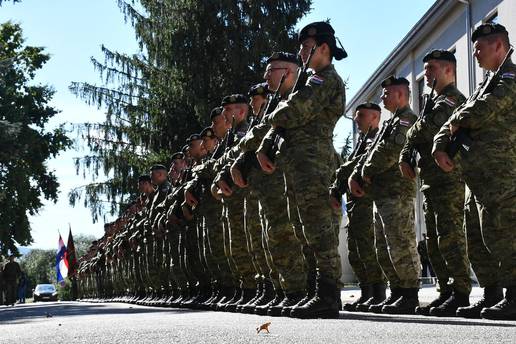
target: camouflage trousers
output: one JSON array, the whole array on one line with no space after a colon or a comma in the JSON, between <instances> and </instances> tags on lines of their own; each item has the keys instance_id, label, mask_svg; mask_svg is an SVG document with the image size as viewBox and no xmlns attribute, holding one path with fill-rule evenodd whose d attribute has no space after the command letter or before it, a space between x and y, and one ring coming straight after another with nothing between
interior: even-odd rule
<instances>
[{"instance_id":1,"label":"camouflage trousers","mask_svg":"<svg viewBox=\"0 0 516 344\"><path fill-rule=\"evenodd\" d=\"M224 206L229 232L229 251L238 272L240 283L240 287L246 289L252 289L256 287L256 279L257 272L253 263L248 245L248 235L245 230L245 214L244 210L246 190L235 188L231 197L223 199Z\"/></svg>"},{"instance_id":2,"label":"camouflage trousers","mask_svg":"<svg viewBox=\"0 0 516 344\"><path fill-rule=\"evenodd\" d=\"M202 262L200 252L198 229L197 221L200 219L196 217L192 220L187 222L185 233L184 248L185 246L184 254L184 258L187 269L189 273L189 282L191 286L197 284L201 287L204 287L210 284L211 280L206 268Z\"/></svg>"},{"instance_id":3,"label":"camouflage trousers","mask_svg":"<svg viewBox=\"0 0 516 344\"><path fill-rule=\"evenodd\" d=\"M375 243L379 263L390 284L390 287L413 288L419 288L419 282L421 270L414 227L414 203L411 195L394 195L387 197L376 197L374 201L376 207L374 220L375 238Z\"/></svg>"},{"instance_id":4,"label":"camouflage trousers","mask_svg":"<svg viewBox=\"0 0 516 344\"><path fill-rule=\"evenodd\" d=\"M173 277L175 285L181 290L187 289L188 284L188 279L186 269L184 262L182 258L183 251L181 247L182 230L183 226L176 224L169 223L168 226L167 240L169 244L170 267Z\"/></svg>"},{"instance_id":5,"label":"camouflage trousers","mask_svg":"<svg viewBox=\"0 0 516 344\"><path fill-rule=\"evenodd\" d=\"M348 195L349 200L346 205L347 213L349 221L346 227L347 233L348 259L358 281L361 286L384 283L385 279L381 268L378 262L374 241L373 210L373 201L368 196L358 199L353 198L352 196Z\"/></svg>"},{"instance_id":6,"label":"camouflage trousers","mask_svg":"<svg viewBox=\"0 0 516 344\"><path fill-rule=\"evenodd\" d=\"M333 211L329 203L328 191L333 173L333 150L328 150L326 155L322 154L322 149L318 145L317 149L303 149L303 147L296 147L294 151L284 155L286 184L293 196L288 206L290 215L298 218L302 229L302 239L308 247L306 253L314 255L318 276L321 280L326 280L339 283L342 273L341 261L338 249L339 239ZM303 151L302 157L296 153Z\"/></svg>"},{"instance_id":7,"label":"camouflage trousers","mask_svg":"<svg viewBox=\"0 0 516 344\"><path fill-rule=\"evenodd\" d=\"M263 234L265 243L264 245L269 268L269 275L275 288L281 287L285 292L290 293L306 289L306 274L302 252L302 247L299 239L295 235L294 228L289 219L287 208L288 206L286 195L284 175L281 171L277 170L272 175L267 175L257 170L253 170L250 174L248 178L252 189L251 192L259 201L263 220L262 220L264 228Z\"/></svg>"},{"instance_id":8,"label":"camouflage trousers","mask_svg":"<svg viewBox=\"0 0 516 344\"><path fill-rule=\"evenodd\" d=\"M462 293L469 294L471 290L470 269L470 264L467 253L466 240L463 224L464 183L459 181L448 183L435 183L435 188L431 187L423 191L424 198L423 205L427 234L426 242L429 260L437 277L441 292L450 287Z\"/></svg>"}]
</instances>

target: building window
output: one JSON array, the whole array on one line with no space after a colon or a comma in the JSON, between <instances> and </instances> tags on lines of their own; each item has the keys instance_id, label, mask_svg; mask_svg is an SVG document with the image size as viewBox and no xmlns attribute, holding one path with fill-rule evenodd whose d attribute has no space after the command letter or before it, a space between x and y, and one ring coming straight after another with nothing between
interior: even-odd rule
<instances>
[{"instance_id":1,"label":"building window","mask_svg":"<svg viewBox=\"0 0 516 344\"><path fill-rule=\"evenodd\" d=\"M419 113L421 113L423 109L424 103L424 95L425 83L425 79L423 75L418 81L417 79L417 88L419 104Z\"/></svg>"}]
</instances>

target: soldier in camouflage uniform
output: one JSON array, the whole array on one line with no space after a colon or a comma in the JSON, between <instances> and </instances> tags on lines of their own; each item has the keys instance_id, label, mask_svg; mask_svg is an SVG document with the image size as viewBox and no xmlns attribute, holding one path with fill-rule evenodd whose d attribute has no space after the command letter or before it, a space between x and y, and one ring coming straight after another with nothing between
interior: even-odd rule
<instances>
[{"instance_id":1,"label":"soldier in camouflage uniform","mask_svg":"<svg viewBox=\"0 0 516 344\"><path fill-rule=\"evenodd\" d=\"M349 192L347 182L356 165L364 155L378 133L378 127L381 115L381 109L376 103L363 103L356 107L354 120L360 132L358 140L353 151L347 159L345 163L340 166L336 173L336 179L330 189L330 199L335 212L341 212L341 197L345 192L347 201L346 208L349 221L346 228L347 232L348 258L359 284L361 291L361 296L354 302L343 305L343 310L350 311L368 311L369 305L381 303L385 298L385 280L377 259L374 243L373 210L373 200L370 194L360 197L355 197Z\"/></svg>"},{"instance_id":2,"label":"soldier in camouflage uniform","mask_svg":"<svg viewBox=\"0 0 516 344\"><path fill-rule=\"evenodd\" d=\"M454 316L458 307L468 306L471 283L469 275L470 265L467 255L465 233L463 227L463 216L464 184L459 171L444 173L435 163L431 155L433 140L435 135L457 106L464 102L465 98L455 85L456 60L454 54L445 50L432 50L423 59L427 85L435 89L436 95L428 94L423 112L407 134L407 140L400 154L399 162L400 170L404 177L413 180L415 176L414 166L415 154L420 156L417 162L422 183L421 190L424 196L423 204L427 234L427 249L430 262L438 279L440 296L428 305L416 309L417 314L440 316Z\"/></svg>"},{"instance_id":3,"label":"soldier in camouflage uniform","mask_svg":"<svg viewBox=\"0 0 516 344\"><path fill-rule=\"evenodd\" d=\"M302 238L315 255L318 272L318 290L314 297L304 304L293 307L289 316L302 318L325 317L331 318L338 317L340 306L340 292L338 282L341 276L341 266L338 248L338 232L334 227L332 211L328 198L328 191L334 171L334 150L332 140L334 126L344 111L345 99L345 85L332 64L333 57L339 60L347 56L344 50L337 47L333 29L327 22L316 22L304 27L299 33L298 40L301 45L299 53L304 63L314 71L307 79L305 84L297 85L286 101L282 101L268 117L268 121L273 127L272 134L283 128L284 133L277 164L284 167L287 187L292 190L294 196L289 206L290 215L299 217L302 227ZM276 167L266 156L274 136L266 136L258 150L258 159L263 170L270 173Z\"/></svg>"},{"instance_id":4,"label":"soldier in camouflage uniform","mask_svg":"<svg viewBox=\"0 0 516 344\"><path fill-rule=\"evenodd\" d=\"M515 133L516 93L516 65L510 60L510 44L507 31L502 25L488 23L478 27L472 34L475 56L480 66L491 73L463 105L458 108L444 125L434 139L433 155L440 167L446 172L453 171L455 166L448 153L453 145L458 143L461 151L461 165L465 180L478 206L482 236L487 248L498 262L492 269L498 269L501 287L507 288L505 296L502 300L493 306L489 303L496 300L498 292L493 289L491 295L485 295L483 303L472 307L476 312L482 306L481 316L490 319L516 319L516 241L513 228L516 221L516 208L513 203L516 198L516 137Z\"/></svg>"},{"instance_id":5,"label":"soldier in camouflage uniform","mask_svg":"<svg viewBox=\"0 0 516 344\"><path fill-rule=\"evenodd\" d=\"M398 162L399 154L406 140L406 133L415 121L417 117L409 107L409 82L404 78L398 78L391 76L382 82L383 91L382 98L385 108L393 113L392 117L383 123L382 129L367 153L356 166L352 175L349 180L349 187L352 194L356 197L362 197L366 192L372 195L376 207L375 220L374 224L376 245L380 264L390 284L391 294L384 302L369 307L369 311L399 314L413 314L415 309L419 304L418 297L420 270L420 264L416 246L416 239L414 229L414 205L415 185L413 181L407 181L403 180L398 168ZM386 252L385 244L389 248Z\"/></svg>"}]
</instances>

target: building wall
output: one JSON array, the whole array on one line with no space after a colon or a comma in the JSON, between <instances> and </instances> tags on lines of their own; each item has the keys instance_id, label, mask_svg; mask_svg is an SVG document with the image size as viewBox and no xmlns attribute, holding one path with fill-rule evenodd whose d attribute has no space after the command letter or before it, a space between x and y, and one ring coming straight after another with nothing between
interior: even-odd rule
<instances>
[{"instance_id":1,"label":"building wall","mask_svg":"<svg viewBox=\"0 0 516 344\"><path fill-rule=\"evenodd\" d=\"M392 73L407 78L411 83L411 105L415 112L419 111L419 101L421 93L427 93L431 90L426 86L420 87L425 83L420 81L424 74L422 58L429 51L433 49L443 49L454 50L457 61L457 85L460 91L468 97L476 85L482 81L485 73L478 65L471 54L472 48L468 33L468 18L471 18L470 25L472 30L495 15L497 15L497 22L503 25L507 28L512 45L516 43L516 0L470 0L470 14L467 5L457 0L447 0L457 2L433 27L422 27L417 29L428 32L413 42L405 42L410 48L402 51L401 62L395 65L389 66L389 61L385 61L386 67L383 75L374 76L366 83L374 83L378 85L366 94L359 94L353 98L358 100L355 105L367 101L380 103L381 88L380 84L382 80ZM418 192L414 200L416 215L416 233L418 241L426 230L423 217L422 206L422 195ZM351 281L353 275L347 257L346 235L341 233L341 240L340 244L344 276L344 281ZM354 109L348 105L346 116L352 118ZM390 117L390 113L382 108L382 120Z\"/></svg>"}]
</instances>

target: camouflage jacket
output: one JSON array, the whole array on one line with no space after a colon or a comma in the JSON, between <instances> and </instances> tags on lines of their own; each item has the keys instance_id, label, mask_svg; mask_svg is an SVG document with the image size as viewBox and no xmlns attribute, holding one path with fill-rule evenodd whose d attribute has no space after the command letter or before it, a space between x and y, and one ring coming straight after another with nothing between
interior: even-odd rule
<instances>
[{"instance_id":1,"label":"camouflage jacket","mask_svg":"<svg viewBox=\"0 0 516 344\"><path fill-rule=\"evenodd\" d=\"M408 193L415 193L415 186L414 182L404 179L399 171L398 162L400 152L406 140L406 134L417 118L409 106L397 110L392 117L384 122L378 138L375 139L375 144L369 148L368 152L360 160L353 172L351 177L356 180L360 180L366 176L371 178L372 186L366 191L372 193L373 197L391 195L396 195Z\"/></svg>"},{"instance_id":2,"label":"camouflage jacket","mask_svg":"<svg viewBox=\"0 0 516 344\"><path fill-rule=\"evenodd\" d=\"M451 180L451 178L459 178L459 172L457 171L451 175L443 172L437 165L431 155L434 137L442 126L452 114L453 110L465 101L464 95L456 88L454 84L449 84L433 99L434 105L428 112L421 115L407 133L407 139L400 153L399 162L405 162L410 163L412 150L418 151L420 158L417 165L420 169L420 175L425 184L429 182L432 184L441 184Z\"/></svg>"}]
</instances>

